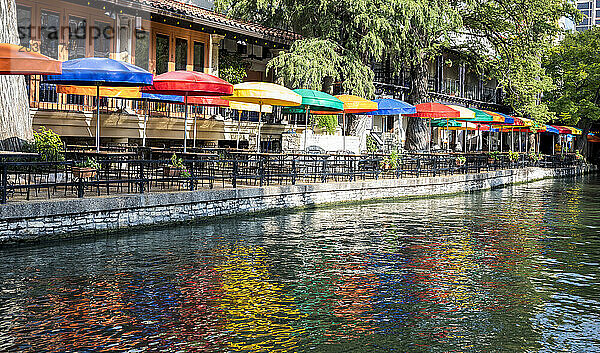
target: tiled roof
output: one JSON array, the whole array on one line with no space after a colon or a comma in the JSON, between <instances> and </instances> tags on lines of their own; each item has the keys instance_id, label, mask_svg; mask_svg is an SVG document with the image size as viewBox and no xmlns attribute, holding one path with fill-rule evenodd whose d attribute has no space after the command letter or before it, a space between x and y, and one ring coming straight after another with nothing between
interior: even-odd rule
<instances>
[{"instance_id":1,"label":"tiled roof","mask_svg":"<svg viewBox=\"0 0 600 353\"><path fill-rule=\"evenodd\" d=\"M257 24L236 19L229 18L221 14L194 5L172 0L134 0L134 1L155 9L163 10L188 17L193 20L207 21L206 25L236 32L247 32L245 34L256 36L260 38L288 44L297 39L302 38L298 34L285 30L265 27Z\"/></svg>"}]
</instances>

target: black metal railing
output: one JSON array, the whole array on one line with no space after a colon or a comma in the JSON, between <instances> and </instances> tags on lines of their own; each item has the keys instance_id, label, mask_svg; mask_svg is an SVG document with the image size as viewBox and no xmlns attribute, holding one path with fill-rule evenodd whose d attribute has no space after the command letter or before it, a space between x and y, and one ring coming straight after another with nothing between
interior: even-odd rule
<instances>
[{"instance_id":1,"label":"black metal railing","mask_svg":"<svg viewBox=\"0 0 600 353\"><path fill-rule=\"evenodd\" d=\"M35 199L66 198L120 194L174 191L220 188L228 188L350 181L386 178L387 179L460 174L506 169L515 169L534 166L548 168L558 168L577 165L582 162L573 155L562 155L544 156L538 160L522 154L512 158L509 154L476 154L406 153L395 156L378 154L354 155L330 154L272 154L232 153L224 151L210 157L188 158L183 161L184 168L173 167L169 159L125 159L120 157L99 159L99 169L81 169L77 160L55 162L23 161L0 161L0 203ZM135 156L145 156L142 152Z\"/></svg>"}]
</instances>

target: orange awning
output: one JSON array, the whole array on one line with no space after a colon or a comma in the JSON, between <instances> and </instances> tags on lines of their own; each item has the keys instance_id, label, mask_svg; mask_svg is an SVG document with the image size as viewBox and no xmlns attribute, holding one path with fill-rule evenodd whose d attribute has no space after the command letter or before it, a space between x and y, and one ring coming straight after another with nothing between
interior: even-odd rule
<instances>
[{"instance_id":1,"label":"orange awning","mask_svg":"<svg viewBox=\"0 0 600 353\"><path fill-rule=\"evenodd\" d=\"M0 43L0 74L5 75L57 75L62 73L62 64L60 61L52 59L39 53L31 51L27 48L17 45L4 43Z\"/></svg>"},{"instance_id":2,"label":"orange awning","mask_svg":"<svg viewBox=\"0 0 600 353\"><path fill-rule=\"evenodd\" d=\"M112 87L104 86L100 88L100 96L103 97L135 99L138 99L142 97L139 87ZM72 94L91 96L96 96L97 92L97 87L87 86L79 86L57 85L57 93Z\"/></svg>"}]
</instances>

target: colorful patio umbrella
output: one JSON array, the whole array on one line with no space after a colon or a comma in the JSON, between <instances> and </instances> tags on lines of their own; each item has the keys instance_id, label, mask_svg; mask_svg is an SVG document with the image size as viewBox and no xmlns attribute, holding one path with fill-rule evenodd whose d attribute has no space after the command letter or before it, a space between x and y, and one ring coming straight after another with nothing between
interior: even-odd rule
<instances>
[{"instance_id":1,"label":"colorful patio umbrella","mask_svg":"<svg viewBox=\"0 0 600 353\"><path fill-rule=\"evenodd\" d=\"M344 103L339 99L329 94L320 91L307 89L295 89L294 92L302 96L302 105L298 108L290 108L295 110L299 109L305 115L304 147L306 151L307 145L308 118L310 109L316 109L323 112L338 112L344 110Z\"/></svg>"},{"instance_id":2,"label":"colorful patio umbrella","mask_svg":"<svg viewBox=\"0 0 600 353\"><path fill-rule=\"evenodd\" d=\"M366 112L365 115L379 116L398 115L399 120L401 115L417 113L415 106L406 102L394 99L387 99L374 99L373 102L377 103L378 108L376 111ZM400 124L400 120L398 123Z\"/></svg>"},{"instance_id":3,"label":"colorful patio umbrella","mask_svg":"<svg viewBox=\"0 0 600 353\"><path fill-rule=\"evenodd\" d=\"M352 95L336 95L335 97L343 102L342 121L342 137L343 145L342 150L346 151L345 150L346 131L345 118L346 114L355 114L366 113L378 110L378 103L366 99L358 96Z\"/></svg>"},{"instance_id":4,"label":"colorful patio umbrella","mask_svg":"<svg viewBox=\"0 0 600 353\"><path fill-rule=\"evenodd\" d=\"M568 129L572 135L580 135L582 134L582 130L579 129L574 127L566 126L554 126L557 128L561 128Z\"/></svg>"},{"instance_id":5,"label":"colorful patio umbrella","mask_svg":"<svg viewBox=\"0 0 600 353\"><path fill-rule=\"evenodd\" d=\"M192 71L172 71L154 77L154 83L152 86L143 88L142 92L170 95L176 95L183 96L185 109L184 118L184 152L187 152L187 138L188 102L188 97L193 96L226 96L233 93L233 85L215 76L204 73Z\"/></svg>"},{"instance_id":6,"label":"colorful patio umbrella","mask_svg":"<svg viewBox=\"0 0 600 353\"><path fill-rule=\"evenodd\" d=\"M46 76L45 82L50 83L70 85L96 86L96 106L97 110L96 143L96 151L100 151L100 86L125 87L136 87L150 85L154 82L152 74L143 69L128 63L107 58L82 58L67 61L62 63L62 74Z\"/></svg>"},{"instance_id":7,"label":"colorful patio umbrella","mask_svg":"<svg viewBox=\"0 0 600 353\"><path fill-rule=\"evenodd\" d=\"M18 45L5 43L0 43L0 75L57 75L62 73L62 64L59 60L52 59L46 56L36 52L28 50L23 50L23 47Z\"/></svg>"},{"instance_id":8,"label":"colorful patio umbrella","mask_svg":"<svg viewBox=\"0 0 600 353\"><path fill-rule=\"evenodd\" d=\"M260 106L266 105L279 106L298 106L302 104L302 96L283 86L271 83L263 82L246 82L235 85L234 88L233 95L222 98L237 102L258 104ZM260 153L261 127L262 109L259 109L258 135L257 148L257 153Z\"/></svg>"},{"instance_id":9,"label":"colorful patio umbrella","mask_svg":"<svg viewBox=\"0 0 600 353\"><path fill-rule=\"evenodd\" d=\"M392 99L374 99L373 102L377 103L378 108L375 111L365 112L366 115L380 116L383 115L401 115L412 114L416 113L416 107L413 105L400 100Z\"/></svg>"},{"instance_id":10,"label":"colorful patio umbrella","mask_svg":"<svg viewBox=\"0 0 600 353\"><path fill-rule=\"evenodd\" d=\"M148 101L168 103L183 103L183 97L179 96L154 94L141 92L139 87L111 87L105 86L100 87L99 94L102 97L119 98L124 99L141 100L146 102L146 108L144 111L144 124L142 134L142 146L146 147L146 140L147 122L149 114L150 114ZM96 94L97 88L90 86L79 86L57 85L57 93L71 94L92 96Z\"/></svg>"},{"instance_id":11,"label":"colorful patio umbrella","mask_svg":"<svg viewBox=\"0 0 600 353\"><path fill-rule=\"evenodd\" d=\"M274 108L270 105L261 105L249 103L244 103L240 102L230 101L229 108L233 110L238 110L238 127L236 144L236 148L239 149L239 143L241 131L241 117L242 111L257 112L260 114L265 113L272 113Z\"/></svg>"},{"instance_id":12,"label":"colorful patio umbrella","mask_svg":"<svg viewBox=\"0 0 600 353\"><path fill-rule=\"evenodd\" d=\"M429 122L429 134L430 140L428 144L428 150L431 151L431 119L436 118L441 118L445 119L454 118L460 118L460 112L445 105L439 103L431 102L429 103L424 103L415 105L417 112L413 114L407 114L406 116L410 117L414 117L430 119Z\"/></svg>"}]
</instances>

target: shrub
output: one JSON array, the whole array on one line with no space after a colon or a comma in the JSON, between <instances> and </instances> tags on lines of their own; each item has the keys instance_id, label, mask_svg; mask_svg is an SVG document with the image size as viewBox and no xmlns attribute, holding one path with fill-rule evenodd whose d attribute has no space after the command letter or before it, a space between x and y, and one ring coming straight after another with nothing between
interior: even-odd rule
<instances>
[{"instance_id":1,"label":"shrub","mask_svg":"<svg viewBox=\"0 0 600 353\"><path fill-rule=\"evenodd\" d=\"M65 161L64 152L64 145L59 135L53 131L42 126L39 131L34 131L34 140L26 144L25 148L27 151L40 154L40 159L44 161Z\"/></svg>"}]
</instances>

